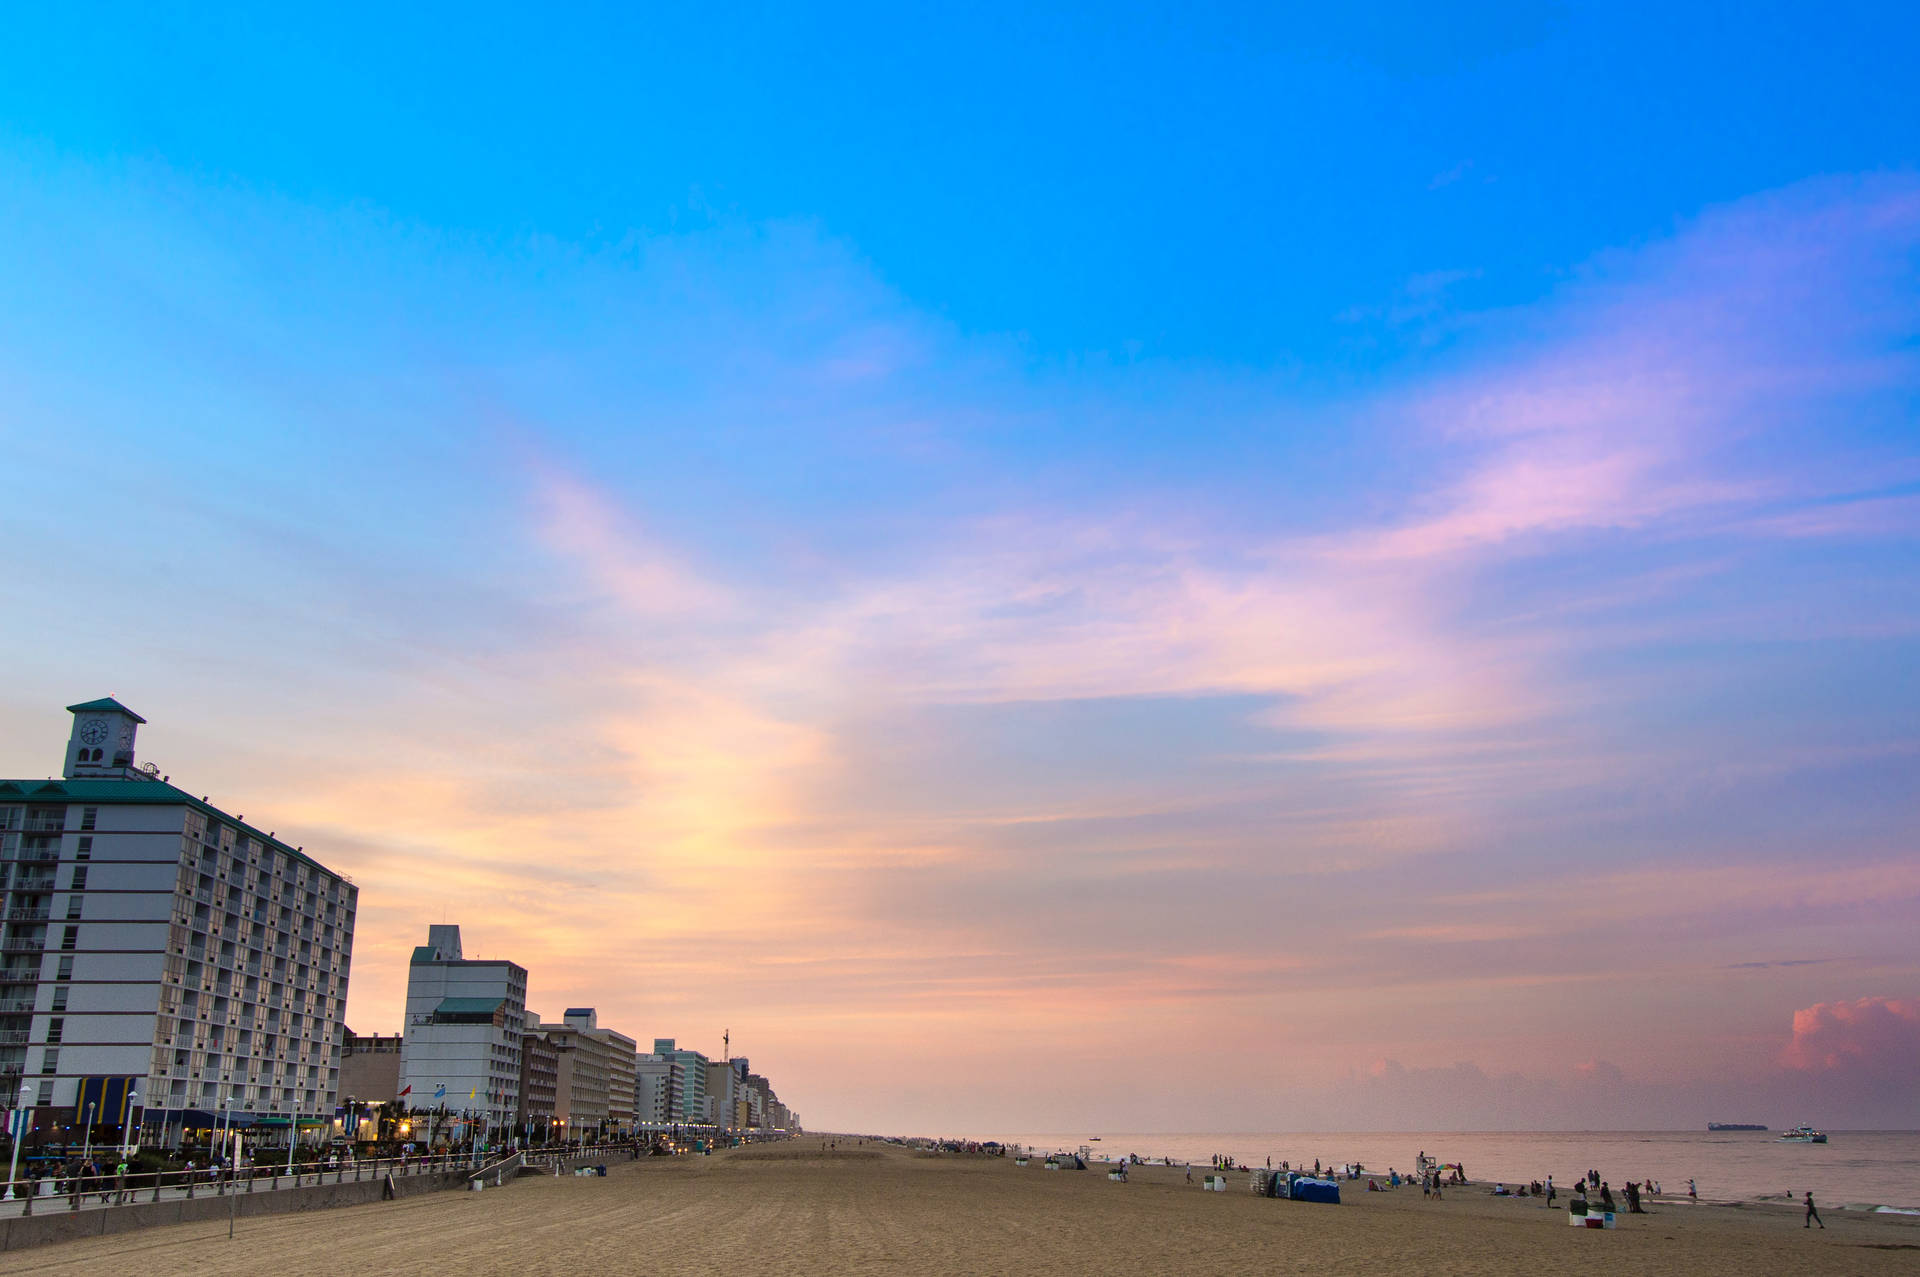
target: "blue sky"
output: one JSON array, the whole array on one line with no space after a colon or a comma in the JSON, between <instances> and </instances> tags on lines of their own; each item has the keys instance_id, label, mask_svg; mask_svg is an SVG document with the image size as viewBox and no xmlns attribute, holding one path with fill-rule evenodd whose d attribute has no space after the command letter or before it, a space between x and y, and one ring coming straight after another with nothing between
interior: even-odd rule
<instances>
[{"instance_id":1,"label":"blue sky","mask_svg":"<svg viewBox=\"0 0 1920 1277\"><path fill-rule=\"evenodd\" d=\"M364 887L350 1020L392 1029L405 953L441 914L532 968L537 1006L596 1004L624 1032L700 1042L746 1024L808 1118L863 1128L1244 1123L1244 1096L1202 1113L1151 1108L1121 1061L1173 1033L1355 1073L1467 1063L1489 1080L1615 1065L1642 1086L1602 1113L1573 1091L1527 1113L1534 1125L1693 1120L1719 1078L1800 1106L1782 1119L1910 1125L1920 1005L1913 873L1920 179L1907 59L1920 19L1898 6L1679 6L1291 14L1234 10L603 12L29 13L0 52L0 415L14 480L0 525L12 561L0 709L7 775L50 767L66 703L111 692L152 719L142 745L197 792L290 829ZM1079 1063L1071 1090L1021 1095L1009 1034ZM881 1098L904 1069L938 1093Z\"/></svg>"}]
</instances>

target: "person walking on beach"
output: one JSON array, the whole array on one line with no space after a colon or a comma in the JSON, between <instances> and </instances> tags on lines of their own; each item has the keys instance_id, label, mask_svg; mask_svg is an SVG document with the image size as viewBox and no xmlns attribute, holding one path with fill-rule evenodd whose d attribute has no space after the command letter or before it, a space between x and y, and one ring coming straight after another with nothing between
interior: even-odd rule
<instances>
[{"instance_id":1,"label":"person walking on beach","mask_svg":"<svg viewBox=\"0 0 1920 1277\"><path fill-rule=\"evenodd\" d=\"M1804 1196L1805 1214L1804 1228L1811 1228L1814 1223L1818 1223L1820 1227L1824 1232L1824 1223L1821 1219L1816 1209L1810 1190Z\"/></svg>"},{"instance_id":2,"label":"person walking on beach","mask_svg":"<svg viewBox=\"0 0 1920 1277\"><path fill-rule=\"evenodd\" d=\"M1697 1205L1697 1188L1695 1180L1690 1177L1688 1181L1688 1195L1691 1202Z\"/></svg>"},{"instance_id":3,"label":"person walking on beach","mask_svg":"<svg viewBox=\"0 0 1920 1277\"><path fill-rule=\"evenodd\" d=\"M1552 1176L1549 1174L1546 1180L1545 1187L1545 1191L1548 1209L1551 1209L1554 1205L1556 1198L1556 1190Z\"/></svg>"}]
</instances>

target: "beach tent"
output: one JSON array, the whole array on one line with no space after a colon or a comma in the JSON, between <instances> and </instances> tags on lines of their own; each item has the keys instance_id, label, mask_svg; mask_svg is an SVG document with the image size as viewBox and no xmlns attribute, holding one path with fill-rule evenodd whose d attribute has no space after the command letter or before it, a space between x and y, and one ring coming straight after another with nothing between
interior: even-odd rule
<instances>
[{"instance_id":1,"label":"beach tent","mask_svg":"<svg viewBox=\"0 0 1920 1277\"><path fill-rule=\"evenodd\" d=\"M1292 1199L1297 1201L1316 1202L1331 1204L1340 1204L1340 1194L1338 1182L1330 1179L1316 1179L1303 1177L1294 1179L1290 1187Z\"/></svg>"}]
</instances>

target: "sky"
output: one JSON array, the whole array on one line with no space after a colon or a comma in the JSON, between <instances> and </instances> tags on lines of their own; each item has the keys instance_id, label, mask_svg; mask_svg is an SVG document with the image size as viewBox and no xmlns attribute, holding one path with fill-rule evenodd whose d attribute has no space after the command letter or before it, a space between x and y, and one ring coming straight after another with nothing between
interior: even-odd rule
<instances>
[{"instance_id":1,"label":"sky","mask_svg":"<svg viewBox=\"0 0 1920 1277\"><path fill-rule=\"evenodd\" d=\"M459 8L55 7L14 14L0 52L1 775L57 770L71 703L111 693L144 715L142 758L354 878L361 896L347 1020L358 1033L398 1031L407 955L432 922L460 923L469 954L519 961L538 1011L594 1004L602 1024L719 1053L723 1029L815 1129L880 1131L1636 1128L1728 1121L1920 1128L1920 127L1907 60L1920 28L1910 5L1667 5L1036 8Z\"/></svg>"}]
</instances>

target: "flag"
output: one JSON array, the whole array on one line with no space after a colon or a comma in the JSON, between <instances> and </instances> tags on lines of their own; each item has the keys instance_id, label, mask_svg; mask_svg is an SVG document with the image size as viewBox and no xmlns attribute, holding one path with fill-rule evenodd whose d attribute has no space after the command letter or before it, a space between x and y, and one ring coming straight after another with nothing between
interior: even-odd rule
<instances>
[{"instance_id":1,"label":"flag","mask_svg":"<svg viewBox=\"0 0 1920 1277\"><path fill-rule=\"evenodd\" d=\"M410 1084L408 1086L398 1093L398 1098L403 1098L410 1094L413 1088Z\"/></svg>"},{"instance_id":2,"label":"flag","mask_svg":"<svg viewBox=\"0 0 1920 1277\"><path fill-rule=\"evenodd\" d=\"M477 1087L470 1090L469 1100L471 1101L477 1097Z\"/></svg>"},{"instance_id":3,"label":"flag","mask_svg":"<svg viewBox=\"0 0 1920 1277\"><path fill-rule=\"evenodd\" d=\"M444 1099L446 1096L446 1088L444 1083L437 1087L433 1098L438 1099Z\"/></svg>"}]
</instances>

